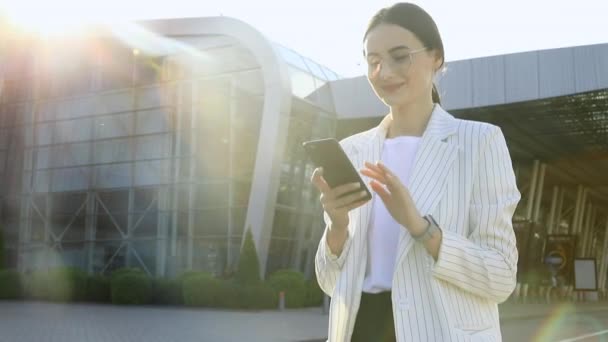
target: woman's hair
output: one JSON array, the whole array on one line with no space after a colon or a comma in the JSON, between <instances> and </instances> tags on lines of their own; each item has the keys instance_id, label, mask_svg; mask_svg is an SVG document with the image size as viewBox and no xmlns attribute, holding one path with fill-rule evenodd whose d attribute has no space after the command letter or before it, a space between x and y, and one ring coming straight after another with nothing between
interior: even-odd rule
<instances>
[{"instance_id":1,"label":"woman's hair","mask_svg":"<svg viewBox=\"0 0 608 342\"><path fill-rule=\"evenodd\" d=\"M370 31L381 24L390 24L397 25L411 32L422 42L424 46L430 50L435 50L440 56L442 61L441 66L443 66L445 58L442 40L435 22L429 14L417 5L410 3L397 3L393 5L382 9L375 14L370 21L363 40L365 40ZM440 98L436 87L433 83L432 94L432 99L434 103L440 103Z\"/></svg>"}]
</instances>

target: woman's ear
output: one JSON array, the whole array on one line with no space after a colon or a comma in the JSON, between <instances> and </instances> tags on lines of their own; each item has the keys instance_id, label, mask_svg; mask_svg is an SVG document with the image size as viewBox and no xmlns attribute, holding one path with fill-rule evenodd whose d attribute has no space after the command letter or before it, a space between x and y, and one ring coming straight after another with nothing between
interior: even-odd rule
<instances>
[{"instance_id":1,"label":"woman's ear","mask_svg":"<svg viewBox=\"0 0 608 342\"><path fill-rule=\"evenodd\" d=\"M434 61L433 66L433 68L435 71L436 72L440 71L444 63L444 57L440 55L439 51L435 50L432 51Z\"/></svg>"}]
</instances>

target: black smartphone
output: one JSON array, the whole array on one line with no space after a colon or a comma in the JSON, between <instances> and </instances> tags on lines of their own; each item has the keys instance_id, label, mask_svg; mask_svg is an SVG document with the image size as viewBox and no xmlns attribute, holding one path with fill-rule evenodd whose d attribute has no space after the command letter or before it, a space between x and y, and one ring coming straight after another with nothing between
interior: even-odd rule
<instances>
[{"instance_id":1,"label":"black smartphone","mask_svg":"<svg viewBox=\"0 0 608 342\"><path fill-rule=\"evenodd\" d=\"M307 141L302 144L307 154L316 167L323 167L323 177L331 188L345 184L359 182L362 188L343 195L345 196L351 193L359 191L363 189L367 192L367 196L361 200L370 200L372 196L368 188L362 179L359 173L353 165L337 140L332 138L319 140Z\"/></svg>"}]
</instances>

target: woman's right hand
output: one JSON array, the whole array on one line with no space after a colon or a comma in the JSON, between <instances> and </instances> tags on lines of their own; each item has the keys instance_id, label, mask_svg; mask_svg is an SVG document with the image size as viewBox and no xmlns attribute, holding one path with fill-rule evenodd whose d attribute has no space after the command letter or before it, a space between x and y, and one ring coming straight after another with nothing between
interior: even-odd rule
<instances>
[{"instance_id":1,"label":"woman's right hand","mask_svg":"<svg viewBox=\"0 0 608 342\"><path fill-rule=\"evenodd\" d=\"M323 177L323 168L316 168L313 173L311 180L315 187L321 192L320 199L324 210L330 218L331 222L331 229L347 230L349 222L348 212L365 204L369 200L364 200L367 192L364 190L352 192L362 188L360 183L350 183L339 186L332 189L327 183ZM342 195L353 192L353 193L346 196Z\"/></svg>"}]
</instances>

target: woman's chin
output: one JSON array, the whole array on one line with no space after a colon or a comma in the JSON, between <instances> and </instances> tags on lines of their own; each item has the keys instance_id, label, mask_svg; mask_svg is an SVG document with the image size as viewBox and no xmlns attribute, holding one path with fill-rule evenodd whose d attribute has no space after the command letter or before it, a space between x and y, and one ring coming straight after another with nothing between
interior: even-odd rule
<instances>
[{"instance_id":1,"label":"woman's chin","mask_svg":"<svg viewBox=\"0 0 608 342\"><path fill-rule=\"evenodd\" d=\"M384 95L381 99L383 103L390 107L398 107L403 105L407 103L408 102L406 97L401 94L401 95L396 94L392 94L390 95Z\"/></svg>"}]
</instances>

